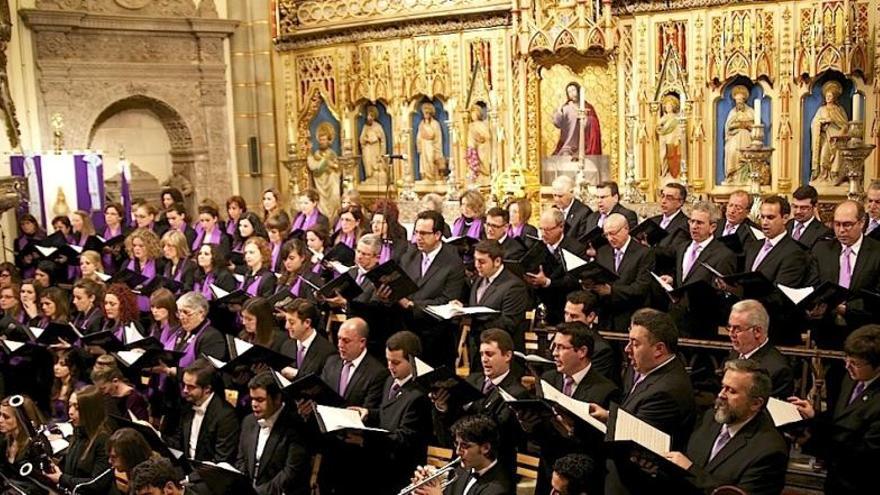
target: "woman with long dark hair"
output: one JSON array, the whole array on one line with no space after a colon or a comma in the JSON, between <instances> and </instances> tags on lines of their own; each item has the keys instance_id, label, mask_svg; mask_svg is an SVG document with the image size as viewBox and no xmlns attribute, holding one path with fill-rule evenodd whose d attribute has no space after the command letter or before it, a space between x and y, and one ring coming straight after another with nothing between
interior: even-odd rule
<instances>
[{"instance_id":1,"label":"woman with long dark hair","mask_svg":"<svg viewBox=\"0 0 880 495\"><path fill-rule=\"evenodd\" d=\"M179 384L177 380L164 373L163 367L152 368L152 373L148 387L149 391L151 422L157 429L164 432L176 428L179 420L180 396ZM150 335L158 340L165 350L173 351L182 329L178 315L178 308L175 296L171 291L165 288L160 288L151 295L151 310L153 323L150 329Z\"/></svg>"},{"instance_id":2,"label":"woman with long dark hair","mask_svg":"<svg viewBox=\"0 0 880 495\"><path fill-rule=\"evenodd\" d=\"M268 237L265 227L260 217L255 212L244 212L239 219L237 231L233 245L233 251L242 252L246 241L252 238L257 237L267 239Z\"/></svg>"},{"instance_id":3,"label":"woman with long dark hair","mask_svg":"<svg viewBox=\"0 0 880 495\"><path fill-rule=\"evenodd\" d=\"M277 216L289 225L290 221L289 216L284 207L283 200L279 191L273 188L268 188L263 191L262 195L263 217L262 219L265 224L271 216Z\"/></svg>"},{"instance_id":4,"label":"woman with long dark hair","mask_svg":"<svg viewBox=\"0 0 880 495\"><path fill-rule=\"evenodd\" d=\"M69 309L69 302L68 294L64 291L56 287L50 287L42 291L40 298L40 309L42 314L35 326L42 328L46 328L51 323L59 323L64 324L68 323L70 318Z\"/></svg>"},{"instance_id":5,"label":"woman with long dark hair","mask_svg":"<svg viewBox=\"0 0 880 495\"><path fill-rule=\"evenodd\" d=\"M196 262L198 266L198 270L196 273L193 290L199 292L209 301L214 299L214 294L210 285L214 285L228 292L232 291L236 288L237 282L234 276L229 270L227 261L225 255L219 246L208 244L203 244L198 251L196 255Z\"/></svg>"},{"instance_id":6,"label":"woman with long dark hair","mask_svg":"<svg viewBox=\"0 0 880 495\"><path fill-rule=\"evenodd\" d=\"M287 290L293 298L300 297L314 300L314 286L319 286L323 283L319 276L312 271L311 255L304 241L299 239L291 239L283 244L279 255L282 270L276 286L276 292Z\"/></svg>"},{"instance_id":7,"label":"woman with long dark hair","mask_svg":"<svg viewBox=\"0 0 880 495\"><path fill-rule=\"evenodd\" d=\"M202 204L198 209L198 223L197 236L191 247L193 252L197 252L200 247L205 244L212 244L220 246L227 253L231 247L231 237L223 229L220 223L218 210L214 206Z\"/></svg>"},{"instance_id":8,"label":"woman with long dark hair","mask_svg":"<svg viewBox=\"0 0 880 495\"><path fill-rule=\"evenodd\" d=\"M285 338L276 323L271 303L263 297L254 297L244 303L241 310L242 330L237 337L249 343L263 346L279 352Z\"/></svg>"},{"instance_id":9,"label":"woman with long dark hair","mask_svg":"<svg viewBox=\"0 0 880 495\"><path fill-rule=\"evenodd\" d=\"M104 208L104 213L105 227L102 234L103 239L108 242L112 241L113 245L104 247L101 253L105 271L109 274L115 274L123 264L125 260L124 243L115 241L118 237L127 235L127 223L125 219L124 210L123 206L118 203L108 203Z\"/></svg>"},{"instance_id":10,"label":"woman with long dark hair","mask_svg":"<svg viewBox=\"0 0 880 495\"><path fill-rule=\"evenodd\" d=\"M52 408L51 413L52 420L56 422L68 421L68 406L71 395L86 384L82 380L83 363L78 349L68 349L55 354L53 369L54 378L50 396Z\"/></svg>"},{"instance_id":11,"label":"woman with long dark hair","mask_svg":"<svg viewBox=\"0 0 880 495\"><path fill-rule=\"evenodd\" d=\"M157 456L143 436L137 431L131 428L122 428L113 432L108 441L108 452L111 466L113 470L113 482L108 492L109 495L124 495L130 492L131 473L134 467L148 459Z\"/></svg>"},{"instance_id":12,"label":"woman with long dark hair","mask_svg":"<svg viewBox=\"0 0 880 495\"><path fill-rule=\"evenodd\" d=\"M32 214L27 213L20 216L18 223L19 236L14 241L15 259L15 263L22 271L22 278L29 278L33 276L34 267L39 258L38 254L34 252L30 254L20 254L30 245L46 239L46 232L43 230L38 221Z\"/></svg>"},{"instance_id":13,"label":"woman with long dark hair","mask_svg":"<svg viewBox=\"0 0 880 495\"><path fill-rule=\"evenodd\" d=\"M383 242L379 257L379 264L384 263L390 259L398 261L403 254L408 250L411 245L406 239L407 235L406 229L399 222L399 209L394 201L379 200L373 206L373 214L371 220L371 227L372 233L381 236Z\"/></svg>"},{"instance_id":14,"label":"woman with long dark hair","mask_svg":"<svg viewBox=\"0 0 880 495\"><path fill-rule=\"evenodd\" d=\"M341 210L339 218L341 226L339 230L333 234L333 244L344 244L353 249L356 247L357 240L364 234L363 230L364 217L362 209L358 206L350 206Z\"/></svg>"},{"instance_id":15,"label":"woman with long dark hair","mask_svg":"<svg viewBox=\"0 0 880 495\"><path fill-rule=\"evenodd\" d=\"M269 266L271 271L278 273L281 271L282 258L280 256L280 252L289 228L289 223L285 217L273 215L267 220L265 225L267 230L271 256L271 260Z\"/></svg>"}]
</instances>

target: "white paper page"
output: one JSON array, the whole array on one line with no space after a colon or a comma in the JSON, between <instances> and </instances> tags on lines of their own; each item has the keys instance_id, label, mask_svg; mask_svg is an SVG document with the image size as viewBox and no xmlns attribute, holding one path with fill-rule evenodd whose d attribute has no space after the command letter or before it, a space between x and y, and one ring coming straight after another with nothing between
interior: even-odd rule
<instances>
[{"instance_id":1,"label":"white paper page","mask_svg":"<svg viewBox=\"0 0 880 495\"><path fill-rule=\"evenodd\" d=\"M219 287L214 284L210 284L210 287L216 299L221 299L227 295L229 294L229 292Z\"/></svg>"},{"instance_id":2,"label":"white paper page","mask_svg":"<svg viewBox=\"0 0 880 495\"><path fill-rule=\"evenodd\" d=\"M241 472L229 463L224 461L219 463L216 463L208 461L202 461L204 464L235 473L242 474Z\"/></svg>"},{"instance_id":3,"label":"white paper page","mask_svg":"<svg viewBox=\"0 0 880 495\"><path fill-rule=\"evenodd\" d=\"M234 277L237 282L240 283L244 282L245 278L245 276L244 275L235 273L236 274L233 274Z\"/></svg>"},{"instance_id":4,"label":"white paper page","mask_svg":"<svg viewBox=\"0 0 880 495\"><path fill-rule=\"evenodd\" d=\"M360 413L355 410L317 405L317 413L320 417L324 425L327 432L331 432L347 428L374 431L388 431L378 428L366 427L361 420Z\"/></svg>"},{"instance_id":5,"label":"white paper page","mask_svg":"<svg viewBox=\"0 0 880 495\"><path fill-rule=\"evenodd\" d=\"M25 345L25 343L16 341L8 340L4 340L4 343L7 348L10 352L14 352Z\"/></svg>"},{"instance_id":6,"label":"white paper page","mask_svg":"<svg viewBox=\"0 0 880 495\"><path fill-rule=\"evenodd\" d=\"M674 290L672 286L669 284L663 281L657 274L652 271L651 273L650 271L651 276L657 281L664 290L668 292L672 292Z\"/></svg>"},{"instance_id":7,"label":"white paper page","mask_svg":"<svg viewBox=\"0 0 880 495\"><path fill-rule=\"evenodd\" d=\"M48 439L52 450L53 455L58 453L69 447L69 442L63 438L57 438L53 439Z\"/></svg>"},{"instance_id":8,"label":"white paper page","mask_svg":"<svg viewBox=\"0 0 880 495\"><path fill-rule=\"evenodd\" d=\"M318 291L320 288L304 277L298 275L298 279L304 283L311 287L315 290Z\"/></svg>"},{"instance_id":9,"label":"white paper page","mask_svg":"<svg viewBox=\"0 0 880 495\"><path fill-rule=\"evenodd\" d=\"M434 368L417 357L414 357L416 376L422 376L435 370Z\"/></svg>"},{"instance_id":10,"label":"white paper page","mask_svg":"<svg viewBox=\"0 0 880 495\"><path fill-rule=\"evenodd\" d=\"M54 247L35 246L36 250L41 253L44 257L48 257L50 256L58 250L58 248Z\"/></svg>"},{"instance_id":11,"label":"white paper page","mask_svg":"<svg viewBox=\"0 0 880 495\"><path fill-rule=\"evenodd\" d=\"M67 422L56 423L56 428L61 431L62 436L66 438L71 436L74 432L74 428L71 422Z\"/></svg>"},{"instance_id":12,"label":"white paper page","mask_svg":"<svg viewBox=\"0 0 880 495\"><path fill-rule=\"evenodd\" d=\"M771 397L768 402L767 409L773 420L776 427L779 427L791 423L797 422L803 419L794 404Z\"/></svg>"},{"instance_id":13,"label":"white paper page","mask_svg":"<svg viewBox=\"0 0 880 495\"><path fill-rule=\"evenodd\" d=\"M750 226L751 231L753 235L754 235L756 239L761 241L766 239L766 237L763 232L763 231L755 227Z\"/></svg>"},{"instance_id":14,"label":"white paper page","mask_svg":"<svg viewBox=\"0 0 880 495\"><path fill-rule=\"evenodd\" d=\"M105 273L99 272L96 271L95 274L102 282L106 282L110 280L112 276Z\"/></svg>"},{"instance_id":15,"label":"white paper page","mask_svg":"<svg viewBox=\"0 0 880 495\"><path fill-rule=\"evenodd\" d=\"M516 398L499 386L497 389L498 390L501 397L505 402L513 402L517 400Z\"/></svg>"},{"instance_id":16,"label":"white paper page","mask_svg":"<svg viewBox=\"0 0 880 495\"><path fill-rule=\"evenodd\" d=\"M667 434L655 428L649 424L639 419L621 408L617 409L617 420L615 426L615 430L614 441L632 441L662 456L669 452L671 447L671 437Z\"/></svg>"},{"instance_id":17,"label":"white paper page","mask_svg":"<svg viewBox=\"0 0 880 495\"><path fill-rule=\"evenodd\" d=\"M124 361L127 366L132 366L135 362L142 357L145 351L141 349L135 349L131 350L125 350L117 352L116 354L120 359Z\"/></svg>"},{"instance_id":18,"label":"white paper page","mask_svg":"<svg viewBox=\"0 0 880 495\"><path fill-rule=\"evenodd\" d=\"M494 309L484 306L471 306L469 307L463 307L459 308L462 313L470 315L479 314L489 314L498 313L498 311Z\"/></svg>"},{"instance_id":19,"label":"white paper page","mask_svg":"<svg viewBox=\"0 0 880 495\"><path fill-rule=\"evenodd\" d=\"M528 362L546 364L555 364L555 362L551 360L547 359L535 354L525 354L519 351L514 351L514 355Z\"/></svg>"},{"instance_id":20,"label":"white paper page","mask_svg":"<svg viewBox=\"0 0 880 495\"><path fill-rule=\"evenodd\" d=\"M124 339L126 344L134 343L144 339L145 338L136 328L133 323L124 327Z\"/></svg>"},{"instance_id":21,"label":"white paper page","mask_svg":"<svg viewBox=\"0 0 880 495\"><path fill-rule=\"evenodd\" d=\"M35 339L39 339L41 335L45 332L45 329L38 327L30 327L30 330L33 335Z\"/></svg>"},{"instance_id":22,"label":"white paper page","mask_svg":"<svg viewBox=\"0 0 880 495\"><path fill-rule=\"evenodd\" d=\"M281 388L285 388L291 384L291 381L289 380L280 373L278 372L273 370L273 372L281 387Z\"/></svg>"},{"instance_id":23,"label":"white paper page","mask_svg":"<svg viewBox=\"0 0 880 495\"><path fill-rule=\"evenodd\" d=\"M561 249L563 261L566 271L572 271L584 265L588 264L588 261L583 259L576 255L565 249Z\"/></svg>"},{"instance_id":24,"label":"white paper page","mask_svg":"<svg viewBox=\"0 0 880 495\"><path fill-rule=\"evenodd\" d=\"M425 310L430 313L435 315L443 319L450 319L458 315L462 314L461 310L461 306L449 303L442 305L430 305L426 306Z\"/></svg>"},{"instance_id":25,"label":"white paper page","mask_svg":"<svg viewBox=\"0 0 880 495\"><path fill-rule=\"evenodd\" d=\"M352 267L347 266L340 262L335 260L328 262L332 269L341 274L348 272Z\"/></svg>"},{"instance_id":26,"label":"white paper page","mask_svg":"<svg viewBox=\"0 0 880 495\"><path fill-rule=\"evenodd\" d=\"M794 288L786 286L781 284L777 284L777 286L783 294L785 294L794 304L798 304L807 297L814 292L815 289L811 287L798 288Z\"/></svg>"},{"instance_id":27,"label":"white paper page","mask_svg":"<svg viewBox=\"0 0 880 495\"><path fill-rule=\"evenodd\" d=\"M700 264L705 268L716 276L716 277L721 278L725 277L725 275L721 273L716 269L710 265L706 263L701 261Z\"/></svg>"},{"instance_id":28,"label":"white paper page","mask_svg":"<svg viewBox=\"0 0 880 495\"><path fill-rule=\"evenodd\" d=\"M76 245L72 244L68 244L68 246L79 254L81 254L83 250L83 247L81 246Z\"/></svg>"},{"instance_id":29,"label":"white paper page","mask_svg":"<svg viewBox=\"0 0 880 495\"><path fill-rule=\"evenodd\" d=\"M212 365L213 366L217 369L224 367L227 363L211 356L209 355L205 355L205 356Z\"/></svg>"},{"instance_id":30,"label":"white paper page","mask_svg":"<svg viewBox=\"0 0 880 495\"><path fill-rule=\"evenodd\" d=\"M607 425L589 415L589 403L577 400L570 397L558 390L546 381L541 380L542 391L545 399L556 403L603 433L607 433Z\"/></svg>"},{"instance_id":31,"label":"white paper page","mask_svg":"<svg viewBox=\"0 0 880 495\"><path fill-rule=\"evenodd\" d=\"M233 341L234 343L234 347L237 357L243 354L252 348L254 344L251 344L241 339L234 337Z\"/></svg>"}]
</instances>

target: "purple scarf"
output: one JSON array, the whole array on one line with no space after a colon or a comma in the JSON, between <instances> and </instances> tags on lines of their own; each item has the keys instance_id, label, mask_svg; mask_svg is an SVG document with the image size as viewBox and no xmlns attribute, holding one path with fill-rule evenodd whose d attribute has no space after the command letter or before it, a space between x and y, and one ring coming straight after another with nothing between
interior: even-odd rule
<instances>
[{"instance_id":1,"label":"purple scarf","mask_svg":"<svg viewBox=\"0 0 880 495\"><path fill-rule=\"evenodd\" d=\"M338 218L336 222L333 231L334 233L339 231L340 229L341 231L341 218Z\"/></svg>"},{"instance_id":2,"label":"purple scarf","mask_svg":"<svg viewBox=\"0 0 880 495\"><path fill-rule=\"evenodd\" d=\"M158 334L159 335L154 335L162 344L164 350L174 351L178 330L177 328L171 328L167 321L161 325Z\"/></svg>"},{"instance_id":3,"label":"purple scarf","mask_svg":"<svg viewBox=\"0 0 880 495\"><path fill-rule=\"evenodd\" d=\"M239 284L238 289L244 289L248 278L253 277L254 280L246 286L246 292L251 296L256 296L260 283L263 278L259 273L256 275L252 275L247 277Z\"/></svg>"},{"instance_id":4,"label":"purple scarf","mask_svg":"<svg viewBox=\"0 0 880 495\"><path fill-rule=\"evenodd\" d=\"M319 213L316 207L310 214L306 215L301 212L298 214L295 220L291 229L291 233L297 230L302 230L304 231L311 227L317 223L318 213Z\"/></svg>"},{"instance_id":5,"label":"purple scarf","mask_svg":"<svg viewBox=\"0 0 880 495\"><path fill-rule=\"evenodd\" d=\"M153 279L156 275L156 263L154 259L149 260L138 270L137 266L138 264L136 259L132 259L126 266L127 269L137 272L147 278L146 282ZM146 312L150 310L150 301L148 296L144 295L138 295L137 297L138 307L141 312Z\"/></svg>"},{"instance_id":6,"label":"purple scarf","mask_svg":"<svg viewBox=\"0 0 880 495\"><path fill-rule=\"evenodd\" d=\"M102 255L102 260L104 267L105 273L111 275L115 273L117 267L116 267L113 259L113 255L106 253ZM122 234L122 228L121 225L115 233L110 227L105 228L103 232L103 237L105 240L109 240Z\"/></svg>"},{"instance_id":7,"label":"purple scarf","mask_svg":"<svg viewBox=\"0 0 880 495\"><path fill-rule=\"evenodd\" d=\"M391 258L392 252L392 242L386 239L383 243L380 253L379 260L379 264L385 263Z\"/></svg>"},{"instance_id":8,"label":"purple scarf","mask_svg":"<svg viewBox=\"0 0 880 495\"><path fill-rule=\"evenodd\" d=\"M209 272L205 277L203 282L197 282L195 285L194 290L202 293L202 294L208 301L213 300L214 294L210 287L213 283L215 279L215 276L213 272Z\"/></svg>"},{"instance_id":9,"label":"purple scarf","mask_svg":"<svg viewBox=\"0 0 880 495\"><path fill-rule=\"evenodd\" d=\"M281 243L271 243L272 248L271 251L271 261L270 270L274 271L277 265L278 257L280 253Z\"/></svg>"},{"instance_id":10,"label":"purple scarf","mask_svg":"<svg viewBox=\"0 0 880 495\"><path fill-rule=\"evenodd\" d=\"M482 219L477 218L472 221L470 226L465 233L465 217L459 217L454 223L452 230L452 234L454 237L465 236L479 240L481 236L483 224Z\"/></svg>"},{"instance_id":11,"label":"purple scarf","mask_svg":"<svg viewBox=\"0 0 880 495\"><path fill-rule=\"evenodd\" d=\"M226 227L225 229L227 234L233 237L235 236L235 232L237 227L237 220L233 220L231 218L227 220Z\"/></svg>"},{"instance_id":12,"label":"purple scarf","mask_svg":"<svg viewBox=\"0 0 880 495\"><path fill-rule=\"evenodd\" d=\"M215 227L209 235L208 233L208 239L204 240L205 236L205 232L202 228L197 229L198 233L192 245L192 251L194 252L198 250L203 244L212 244L219 245L220 241L220 237L221 233L219 228Z\"/></svg>"},{"instance_id":13,"label":"purple scarf","mask_svg":"<svg viewBox=\"0 0 880 495\"><path fill-rule=\"evenodd\" d=\"M195 330L190 334L188 341L187 339L183 357L179 361L178 369L184 369L190 365L197 358L195 349L196 343L199 339L204 331L208 326L210 322L206 320ZM181 337L187 332L181 331Z\"/></svg>"},{"instance_id":14,"label":"purple scarf","mask_svg":"<svg viewBox=\"0 0 880 495\"><path fill-rule=\"evenodd\" d=\"M297 276L296 281L291 287L290 289L290 293L298 298L300 294L300 288L302 280L301 281L301 276Z\"/></svg>"},{"instance_id":15,"label":"purple scarf","mask_svg":"<svg viewBox=\"0 0 880 495\"><path fill-rule=\"evenodd\" d=\"M179 259L176 265L168 265L170 274L172 275L172 279L177 282L181 282L182 274L183 274L186 260L184 259Z\"/></svg>"},{"instance_id":16,"label":"purple scarf","mask_svg":"<svg viewBox=\"0 0 880 495\"><path fill-rule=\"evenodd\" d=\"M346 234L340 231L339 236L340 241L339 242L343 243L354 250L355 247L356 236L354 232Z\"/></svg>"},{"instance_id":17,"label":"purple scarf","mask_svg":"<svg viewBox=\"0 0 880 495\"><path fill-rule=\"evenodd\" d=\"M514 238L521 237L524 227L525 223L517 227L512 225L508 226L508 230L507 235Z\"/></svg>"}]
</instances>

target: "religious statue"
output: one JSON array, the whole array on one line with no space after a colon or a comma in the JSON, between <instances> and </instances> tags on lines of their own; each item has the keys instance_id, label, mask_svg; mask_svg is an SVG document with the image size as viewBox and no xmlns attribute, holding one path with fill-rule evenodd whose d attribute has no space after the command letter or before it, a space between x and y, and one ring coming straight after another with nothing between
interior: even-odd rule
<instances>
[{"instance_id":1,"label":"religious statue","mask_svg":"<svg viewBox=\"0 0 880 495\"><path fill-rule=\"evenodd\" d=\"M365 183L376 183L380 185L385 185L387 178L384 165L384 156L386 149L386 136L383 127L378 121L378 110L375 106L369 105L366 110L366 119L360 134L359 141L361 148L361 154L365 175Z\"/></svg>"},{"instance_id":2,"label":"religious statue","mask_svg":"<svg viewBox=\"0 0 880 495\"><path fill-rule=\"evenodd\" d=\"M661 99L663 110L657 129L659 148L659 156L661 164L661 177L679 178L680 168L682 154L681 145L681 131L679 119L680 101L677 95L673 93L668 93Z\"/></svg>"},{"instance_id":3,"label":"religious statue","mask_svg":"<svg viewBox=\"0 0 880 495\"><path fill-rule=\"evenodd\" d=\"M421 107L423 118L418 127L417 140L417 149L419 153L419 168L421 181L442 182L440 172L444 167L445 161L442 152L442 131L439 123L434 116L436 111L432 103L424 103Z\"/></svg>"},{"instance_id":4,"label":"religious statue","mask_svg":"<svg viewBox=\"0 0 880 495\"><path fill-rule=\"evenodd\" d=\"M66 195L62 187L58 187L55 203L53 207L52 211L55 216L68 216L71 211L66 199Z\"/></svg>"},{"instance_id":5,"label":"religious statue","mask_svg":"<svg viewBox=\"0 0 880 495\"><path fill-rule=\"evenodd\" d=\"M824 98L824 104L818 108L811 124L811 181L833 182L840 172L840 159L832 141L832 137L841 135L846 132L849 119L843 107L838 103L838 99L842 93L842 86L836 81L829 81L822 86L822 94Z\"/></svg>"},{"instance_id":6,"label":"religious statue","mask_svg":"<svg viewBox=\"0 0 880 495\"><path fill-rule=\"evenodd\" d=\"M484 111L482 107L476 104L470 107L470 120L467 131L467 143L466 158L469 170L468 178L475 181L485 182L490 176L491 144L491 131L488 123L485 119Z\"/></svg>"},{"instance_id":7,"label":"religious statue","mask_svg":"<svg viewBox=\"0 0 880 495\"><path fill-rule=\"evenodd\" d=\"M755 118L754 109L747 105L749 91L745 86L737 85L731 89L731 95L734 101L734 106L729 112L724 125L725 142L724 147L724 167L725 175L724 184L747 184L749 171L741 159L741 150L751 145L751 129Z\"/></svg>"},{"instance_id":8,"label":"religious statue","mask_svg":"<svg viewBox=\"0 0 880 495\"><path fill-rule=\"evenodd\" d=\"M319 209L329 218L335 218L341 203L340 190L340 168L337 155L331 146L335 136L335 130L330 122L322 122L317 129L317 135L318 149L307 156L307 165L312 174L316 190L319 196Z\"/></svg>"},{"instance_id":9,"label":"religious statue","mask_svg":"<svg viewBox=\"0 0 880 495\"><path fill-rule=\"evenodd\" d=\"M594 107L580 96L580 87L576 82L571 82L566 87L567 100L552 116L553 125L560 130L560 136L552 156L578 156L580 139L583 139L583 149L585 155L602 155L601 140L601 130L599 121ZM586 123L582 133L579 117L579 105L584 109Z\"/></svg>"}]
</instances>

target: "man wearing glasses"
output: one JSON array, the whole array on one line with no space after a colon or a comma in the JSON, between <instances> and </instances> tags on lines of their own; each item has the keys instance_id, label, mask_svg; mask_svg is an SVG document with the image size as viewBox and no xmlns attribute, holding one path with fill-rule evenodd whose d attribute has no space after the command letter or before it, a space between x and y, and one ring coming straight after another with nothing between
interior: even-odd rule
<instances>
[{"instance_id":1,"label":"man wearing glasses","mask_svg":"<svg viewBox=\"0 0 880 495\"><path fill-rule=\"evenodd\" d=\"M761 368L766 369L771 379L772 387L771 396L784 399L790 396L794 391L793 372L788 361L768 340L769 315L763 306L756 300L743 300L734 304L728 319L728 330L733 349L727 359L750 359L757 362Z\"/></svg>"},{"instance_id":2,"label":"man wearing glasses","mask_svg":"<svg viewBox=\"0 0 880 495\"><path fill-rule=\"evenodd\" d=\"M564 249L580 257L585 251L585 247L572 236L564 233L565 217L561 210L554 208L543 211L539 220L539 224L542 240L547 249L547 254L537 273L527 273L525 277L526 283L535 289L535 294L538 299L546 307L545 321L552 326L562 321L566 295L570 292L580 288L580 282L568 273L562 261L562 250Z\"/></svg>"},{"instance_id":3,"label":"man wearing glasses","mask_svg":"<svg viewBox=\"0 0 880 495\"><path fill-rule=\"evenodd\" d=\"M813 186L805 185L797 188L792 195L792 218L786 223L786 229L793 239L811 250L819 240L827 240L833 237L833 232L816 217L816 207L819 197L817 190Z\"/></svg>"},{"instance_id":4,"label":"man wearing glasses","mask_svg":"<svg viewBox=\"0 0 880 495\"><path fill-rule=\"evenodd\" d=\"M509 226L509 212L505 209L497 207L493 207L487 212L485 224L485 230L487 239L496 241L503 248L503 258L506 260L516 260L521 258L526 252L526 241L521 239L508 236L507 233Z\"/></svg>"},{"instance_id":5,"label":"man wearing glasses","mask_svg":"<svg viewBox=\"0 0 880 495\"><path fill-rule=\"evenodd\" d=\"M797 406L803 418L811 419L811 433L804 446L805 451L812 451L826 459L828 473L825 485L825 493L830 495L862 493L873 493L876 489L876 470L880 462L880 373L880 326L873 324L856 329L846 340L844 345L846 372L837 400L824 412L817 412L809 401L795 397L788 399Z\"/></svg>"}]
</instances>

